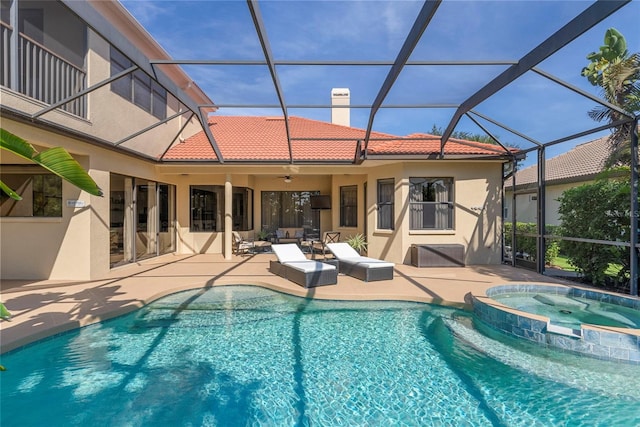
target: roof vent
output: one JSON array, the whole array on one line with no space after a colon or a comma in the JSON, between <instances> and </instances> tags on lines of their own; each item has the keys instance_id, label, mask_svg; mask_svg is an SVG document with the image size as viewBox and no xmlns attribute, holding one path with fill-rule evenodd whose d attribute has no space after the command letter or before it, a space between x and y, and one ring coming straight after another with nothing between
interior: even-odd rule
<instances>
[{"instance_id":1,"label":"roof vent","mask_svg":"<svg viewBox=\"0 0 640 427\"><path fill-rule=\"evenodd\" d=\"M331 92L331 103L332 107L331 120L332 124L335 124L350 127L350 90L347 88L333 88Z\"/></svg>"}]
</instances>

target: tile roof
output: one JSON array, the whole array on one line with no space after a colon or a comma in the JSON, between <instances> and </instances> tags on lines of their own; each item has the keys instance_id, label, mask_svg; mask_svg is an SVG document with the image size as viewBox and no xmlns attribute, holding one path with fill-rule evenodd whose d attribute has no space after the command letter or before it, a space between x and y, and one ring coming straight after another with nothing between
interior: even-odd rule
<instances>
[{"instance_id":1,"label":"tile roof","mask_svg":"<svg viewBox=\"0 0 640 427\"><path fill-rule=\"evenodd\" d=\"M287 142L285 122L283 117L247 116L210 116L209 121L210 129L224 159L236 161L289 161L289 148ZM357 149L357 141L364 139L366 130L298 117L289 117L289 124L293 158L297 161L319 161L324 162L353 160ZM403 137L372 131L368 148L368 155L431 155L440 153L440 140L438 136L423 134L414 134ZM218 160L204 132L200 132L169 148L162 160ZM504 154L499 146L475 142L452 139L446 144L445 154L488 155Z\"/></svg>"},{"instance_id":2,"label":"tile roof","mask_svg":"<svg viewBox=\"0 0 640 427\"><path fill-rule=\"evenodd\" d=\"M573 182L592 179L596 175L604 170L606 160L610 152L610 148L609 137L603 137L598 139L577 145L567 152L547 160L545 167L545 178L548 183L555 182ZM529 185L537 182L537 164L523 169L516 172L516 183L517 187ZM505 181L505 187L512 187L512 179Z\"/></svg>"}]
</instances>

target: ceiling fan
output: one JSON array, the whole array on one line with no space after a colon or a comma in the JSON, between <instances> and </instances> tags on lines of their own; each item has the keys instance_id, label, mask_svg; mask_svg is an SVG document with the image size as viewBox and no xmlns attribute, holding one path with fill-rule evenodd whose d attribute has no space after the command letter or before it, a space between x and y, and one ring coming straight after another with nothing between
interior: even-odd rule
<instances>
[{"instance_id":1,"label":"ceiling fan","mask_svg":"<svg viewBox=\"0 0 640 427\"><path fill-rule=\"evenodd\" d=\"M291 183L293 179L294 178L290 175L286 175L277 177L283 179L285 183Z\"/></svg>"}]
</instances>

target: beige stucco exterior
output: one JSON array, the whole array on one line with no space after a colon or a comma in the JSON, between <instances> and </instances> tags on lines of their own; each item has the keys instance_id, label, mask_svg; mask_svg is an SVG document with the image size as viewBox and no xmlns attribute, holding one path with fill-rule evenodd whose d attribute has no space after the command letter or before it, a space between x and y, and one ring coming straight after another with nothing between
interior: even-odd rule
<instances>
[{"instance_id":1,"label":"beige stucco exterior","mask_svg":"<svg viewBox=\"0 0 640 427\"><path fill-rule=\"evenodd\" d=\"M219 185L225 188L226 207L230 206L231 187L246 187L253 190L253 229L241 233L254 239L261 228L261 192L266 191L315 191L331 196L332 209L320 211L320 231L340 231L342 239L361 233L366 235L369 256L399 263L409 263L411 244L452 243L464 245L466 264L500 264L499 238L501 227L501 182L502 160L424 160L392 158L367 160L360 164L279 164L162 163L155 160L181 135L187 137L202 130L196 119L183 129L184 122L190 114L171 120L115 147L111 146L159 121L156 117L113 92L108 84L87 93L87 117L79 117L56 108L33 120L31 116L50 106L4 86L0 87L3 108L2 127L28 141L40 150L57 146L66 148L92 176L104 193L104 197L90 196L64 181L62 187L62 216L54 218L24 216L0 217L0 274L3 279L93 280L106 277L111 268L110 247L112 241L110 187L113 174L170 185L175 187L175 208L176 252L181 254L212 253L231 257L231 232L190 232L190 185ZM454 183L455 221L453 231L414 231L409 229L408 212L410 177L452 178ZM111 2L92 2L118 33L123 35L147 57L161 58L168 56L119 4ZM86 87L97 85L110 77L110 43L89 27L87 31L87 51L84 68L87 74ZM394 230L377 230L377 181L394 178ZM340 227L340 187L357 185L357 226ZM212 102L176 66L164 67L169 79L197 104ZM26 162L3 151L0 155L0 165L19 165ZM179 102L168 94L167 117L181 111ZM230 228L230 209L219 220ZM292 182L286 184L282 178L286 175L294 176Z\"/></svg>"},{"instance_id":2,"label":"beige stucco exterior","mask_svg":"<svg viewBox=\"0 0 640 427\"><path fill-rule=\"evenodd\" d=\"M438 243L458 243L465 246L466 264L498 264L500 260L499 239L501 227L500 173L502 165L496 161L479 162L445 161L373 161L358 165L320 165L296 166L292 183L284 183L281 175L291 173L292 166L270 165L166 165L144 160L15 121L3 119L3 127L38 146L62 146L72 153L88 171L105 193L105 197L90 196L65 182L63 186L63 200L82 200L85 207L63 207L63 218L0 218L2 233L1 275L7 279L63 279L90 280L104 277L109 271L109 175L113 173L174 185L176 189L176 206L177 252L182 254L197 253L226 253L231 249L225 245L225 232L191 232L189 227L190 185L224 185L229 181L234 186L251 188L253 192L254 229L242 234L255 238L261 223L260 192L270 190L316 190L332 196L332 210L321 211L321 231L338 230L344 238L365 231L369 246L368 255L398 263L410 263L410 248L412 244ZM454 179L455 230L441 231L409 231L408 208L409 177L449 177ZM395 186L395 230L377 230L377 180L394 178ZM346 228L339 226L340 186L356 185L358 189L358 226ZM11 163L15 160L3 155L2 163ZM367 191L365 204L365 182Z\"/></svg>"},{"instance_id":3,"label":"beige stucco exterior","mask_svg":"<svg viewBox=\"0 0 640 427\"><path fill-rule=\"evenodd\" d=\"M545 207L546 217L544 223L548 225L558 226L562 224L559 217L559 210L560 204L559 199L566 190L580 185L592 183L593 179L584 181L559 184L547 184L545 187L546 192ZM516 222L535 223L537 220L537 193L534 189L529 192L519 192L516 196ZM510 222L512 218L513 192L509 189L505 188L505 221Z\"/></svg>"},{"instance_id":4,"label":"beige stucco exterior","mask_svg":"<svg viewBox=\"0 0 640 427\"><path fill-rule=\"evenodd\" d=\"M87 118L82 118L57 108L38 116L43 121L53 123L60 128L89 135L98 141L118 143L129 136L159 122L157 118L111 91L109 83L92 91L87 94ZM171 143L190 136L202 129L196 117L190 119L188 125L177 135L191 115L187 110L185 114L171 120L121 144L121 148L128 148L155 158L159 157ZM86 87L93 87L108 79L111 75L110 60L110 43L88 27L87 32L87 51L84 67L86 74ZM50 105L24 95L4 86L0 86L0 95L3 107L29 115L36 115ZM168 93L167 98L167 117L186 110ZM97 2L98 5L109 6L110 2ZM142 39L138 39L137 44L144 45Z\"/></svg>"}]
</instances>

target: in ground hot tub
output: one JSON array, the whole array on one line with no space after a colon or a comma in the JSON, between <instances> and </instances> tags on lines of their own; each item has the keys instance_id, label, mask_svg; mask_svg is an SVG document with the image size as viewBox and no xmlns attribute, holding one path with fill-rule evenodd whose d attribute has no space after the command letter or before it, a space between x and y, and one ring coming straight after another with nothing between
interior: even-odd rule
<instances>
[{"instance_id":1,"label":"in ground hot tub","mask_svg":"<svg viewBox=\"0 0 640 427\"><path fill-rule=\"evenodd\" d=\"M475 318L501 332L544 345L607 360L623 361L629 363L640 364L640 299L591 290L563 286L528 284L516 284L493 287L487 290L485 295L472 295L473 307Z\"/></svg>"}]
</instances>

